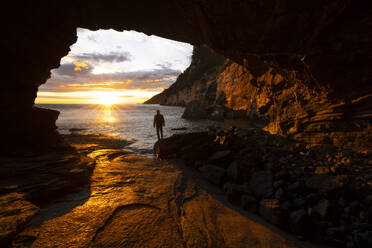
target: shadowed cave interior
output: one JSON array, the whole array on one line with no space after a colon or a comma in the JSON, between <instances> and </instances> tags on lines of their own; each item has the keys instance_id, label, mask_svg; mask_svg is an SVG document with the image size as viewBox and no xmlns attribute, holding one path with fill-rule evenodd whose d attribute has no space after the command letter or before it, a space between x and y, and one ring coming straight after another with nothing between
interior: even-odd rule
<instances>
[{"instance_id":1,"label":"shadowed cave interior","mask_svg":"<svg viewBox=\"0 0 372 248\"><path fill-rule=\"evenodd\" d=\"M182 159L186 166L195 168L204 179L224 190L229 201L253 212L279 227L283 227L281 216L290 221L292 226L287 230L310 240L325 240L317 233L306 236L309 226L320 229L330 237L325 243L335 246L346 247L369 247L371 243L371 124L372 120L371 59L371 41L372 5L367 1L294 1L290 0L238 1L120 1L80 1L7 3L4 17L8 20L1 43L6 49L3 56L6 61L0 94L0 112L3 134L1 166L1 209L5 213L22 212L17 216L3 214L2 221L8 223L0 241L4 245L20 246L28 242L36 247L45 247L50 242L64 247L57 226L75 216L73 212L43 223L35 229L25 227L48 201L76 191L78 187L89 185L92 197L95 193L104 195L102 188L109 188L107 198L90 198L79 205L76 214L89 213L95 217L95 200L107 203L107 209L100 209L103 219L94 219L90 231L78 241L77 247L110 245L108 238L128 218L141 221L146 216L153 220L152 228L177 226L183 232L177 234L167 230L174 243L161 236L154 237L165 246L185 245L193 248L199 245L236 247L251 242L243 238L221 241L196 221L199 217L188 213L201 213L200 206L217 209L225 223L214 223L220 231L232 218L247 228L238 229L244 238L250 224L218 201L210 201L210 191L203 191L176 166L156 162L163 174L156 170L148 169L155 162L122 152L123 144L116 140L107 140L103 137L88 137L90 146L75 137L62 137L56 130L57 111L35 107L34 103L39 86L46 82L52 69L59 67L60 60L77 40L76 31L78 27L94 30L103 29L134 30L192 44L194 48L191 64L169 89L150 99L147 103L187 107L184 118L202 118L231 119L249 111L264 124L253 131L235 129L198 134L197 140L192 134L170 138L154 146L159 155L167 159L192 153L192 160ZM149 183L158 189L156 194L148 197L149 191L129 179L140 172ZM306 247L281 234L272 234L266 228L262 233L269 233L275 242L289 242L287 247ZM154 213L166 209L174 222L161 222ZM184 223L182 218L194 218L203 235L197 236L193 226ZM126 195L116 194L115 189L123 189L130 186L133 194ZM136 244L131 234L123 231L128 246ZM170 180L168 186L149 180L152 172L156 180ZM111 246L121 246L121 237L113 238ZM175 188L171 195L158 193L167 192L167 186ZM242 165L243 160L255 165L248 169ZM108 175L114 175L111 181L99 181ZM213 219L214 212L208 212L203 217ZM114 165L107 171L103 168L106 163ZM77 231L72 226L64 235ZM132 223L126 230L131 230L137 225ZM143 227L143 236L151 227ZM130 168L123 173L122 164ZM121 205L108 201L115 198ZM48 240L46 229L53 234ZM262 239L256 247L265 246Z\"/></svg>"}]
</instances>

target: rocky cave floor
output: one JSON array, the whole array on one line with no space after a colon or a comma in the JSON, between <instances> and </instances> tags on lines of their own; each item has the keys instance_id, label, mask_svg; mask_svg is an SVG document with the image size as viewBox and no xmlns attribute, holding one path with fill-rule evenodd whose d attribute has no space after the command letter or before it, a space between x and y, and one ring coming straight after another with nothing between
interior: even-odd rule
<instances>
[{"instance_id":1,"label":"rocky cave floor","mask_svg":"<svg viewBox=\"0 0 372 248\"><path fill-rule=\"evenodd\" d=\"M158 157L167 158L176 157L182 159L187 166L199 170L203 178L223 189L231 203L241 207L249 212L257 214L273 224L287 231L295 234L298 238L308 240L316 240L335 247L372 247L372 155L371 150L360 152L338 148L330 144L323 144L313 145L295 142L277 135L271 135L259 128L244 128L231 127L210 129L209 132L179 135L175 135L155 144L155 149Z\"/></svg>"},{"instance_id":2,"label":"rocky cave floor","mask_svg":"<svg viewBox=\"0 0 372 248\"><path fill-rule=\"evenodd\" d=\"M180 247L319 247L300 240L257 217L231 204L226 200L223 191L206 181L194 169L183 166L181 160L159 160L133 155L124 150L125 142L98 135L71 135L65 137L75 149L37 154L23 153L1 158L0 234L1 247Z\"/></svg>"}]
</instances>

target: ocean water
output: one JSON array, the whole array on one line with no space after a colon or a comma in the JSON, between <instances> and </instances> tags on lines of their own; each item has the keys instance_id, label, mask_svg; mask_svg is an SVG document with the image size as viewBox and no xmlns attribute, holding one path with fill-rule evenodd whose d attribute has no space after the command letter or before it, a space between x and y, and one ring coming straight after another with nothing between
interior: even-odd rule
<instances>
[{"instance_id":1,"label":"ocean water","mask_svg":"<svg viewBox=\"0 0 372 248\"><path fill-rule=\"evenodd\" d=\"M39 107L52 109L60 111L60 115L57 121L58 131L63 134L70 134L70 129L74 128L83 129L80 133L89 133L111 135L131 142L131 144L124 149L147 156L153 156L153 144L157 141L156 131L153 125L153 118L158 108L165 118L164 137L168 137L176 133L181 133L207 130L208 126L219 126L218 122L207 120L198 120L194 121L182 119L181 117L184 111L184 107L162 106L155 104L134 104L106 106L102 105L59 104L38 104ZM176 131L171 128L186 128L186 130Z\"/></svg>"}]
</instances>

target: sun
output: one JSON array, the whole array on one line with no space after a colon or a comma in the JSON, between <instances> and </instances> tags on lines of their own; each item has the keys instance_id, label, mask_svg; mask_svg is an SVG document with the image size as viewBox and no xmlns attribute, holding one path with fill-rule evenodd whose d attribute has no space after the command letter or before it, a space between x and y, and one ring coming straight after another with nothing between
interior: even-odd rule
<instances>
[{"instance_id":1,"label":"sun","mask_svg":"<svg viewBox=\"0 0 372 248\"><path fill-rule=\"evenodd\" d=\"M109 106L113 105L117 103L118 103L118 99L113 93L109 92L101 92L97 97L97 103L102 105Z\"/></svg>"}]
</instances>

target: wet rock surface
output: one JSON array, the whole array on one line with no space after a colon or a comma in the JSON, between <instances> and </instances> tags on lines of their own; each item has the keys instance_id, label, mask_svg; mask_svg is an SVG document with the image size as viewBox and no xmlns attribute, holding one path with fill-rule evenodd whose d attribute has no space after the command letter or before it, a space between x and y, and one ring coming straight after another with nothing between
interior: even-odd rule
<instances>
[{"instance_id":1,"label":"wet rock surface","mask_svg":"<svg viewBox=\"0 0 372 248\"><path fill-rule=\"evenodd\" d=\"M191 146L195 155L203 151L203 156L187 157L187 165L198 169L203 177L223 189L229 201L253 213L257 213L270 222L303 238L311 240L317 240L339 247L371 247L371 240L368 236L372 230L371 208L372 182L372 156L370 152L360 153L327 145L317 145L301 143L270 134L258 128L243 129L234 127L224 129L212 128L208 131L209 138L197 143L190 138L190 142L177 147L180 152L180 157L184 159L184 147ZM163 147L174 144L177 137L162 140ZM229 159L222 161L209 159L213 157L222 158L225 152L229 150ZM185 134L180 139L196 134Z\"/></svg>"},{"instance_id":2,"label":"wet rock surface","mask_svg":"<svg viewBox=\"0 0 372 248\"><path fill-rule=\"evenodd\" d=\"M23 194L25 199L35 204L43 204L59 196L76 190L80 186L88 183L92 171L94 167L95 161L73 150L61 151L49 152L46 154L24 154L24 156L19 154L15 157L0 157L0 165L0 193L7 193L18 192Z\"/></svg>"},{"instance_id":3,"label":"wet rock surface","mask_svg":"<svg viewBox=\"0 0 372 248\"><path fill-rule=\"evenodd\" d=\"M0 246L5 247L15 238L16 234L22 230L38 212L39 208L31 203L25 200L22 194L17 193L13 192L15 193L4 194L0 196Z\"/></svg>"},{"instance_id":4,"label":"wet rock surface","mask_svg":"<svg viewBox=\"0 0 372 248\"><path fill-rule=\"evenodd\" d=\"M142 157L128 153L124 150L112 148L109 144L117 144L117 141L105 143L101 140L99 145L92 142L95 138L88 138L89 142L84 142L85 137L79 139L76 135L69 141L74 140L73 146L82 154L87 154L88 157L96 162L89 184L81 187L77 192L63 196L39 208L30 206L27 213L28 223L23 230L18 230L17 235L13 235L11 241L11 247L315 247L310 244L299 241L258 218L250 215L229 204L224 198L223 192L201 178L195 171L182 166L179 160L163 161Z\"/></svg>"},{"instance_id":5,"label":"wet rock surface","mask_svg":"<svg viewBox=\"0 0 372 248\"><path fill-rule=\"evenodd\" d=\"M49 204L59 198L66 195L80 190L80 187L88 184L95 164L94 160L88 157L69 146L64 142L63 147L52 149L48 149L47 152L36 151L32 152L28 151L16 151L0 157L0 247L6 247L15 236L26 227L29 223L37 214L42 207Z\"/></svg>"}]
</instances>

